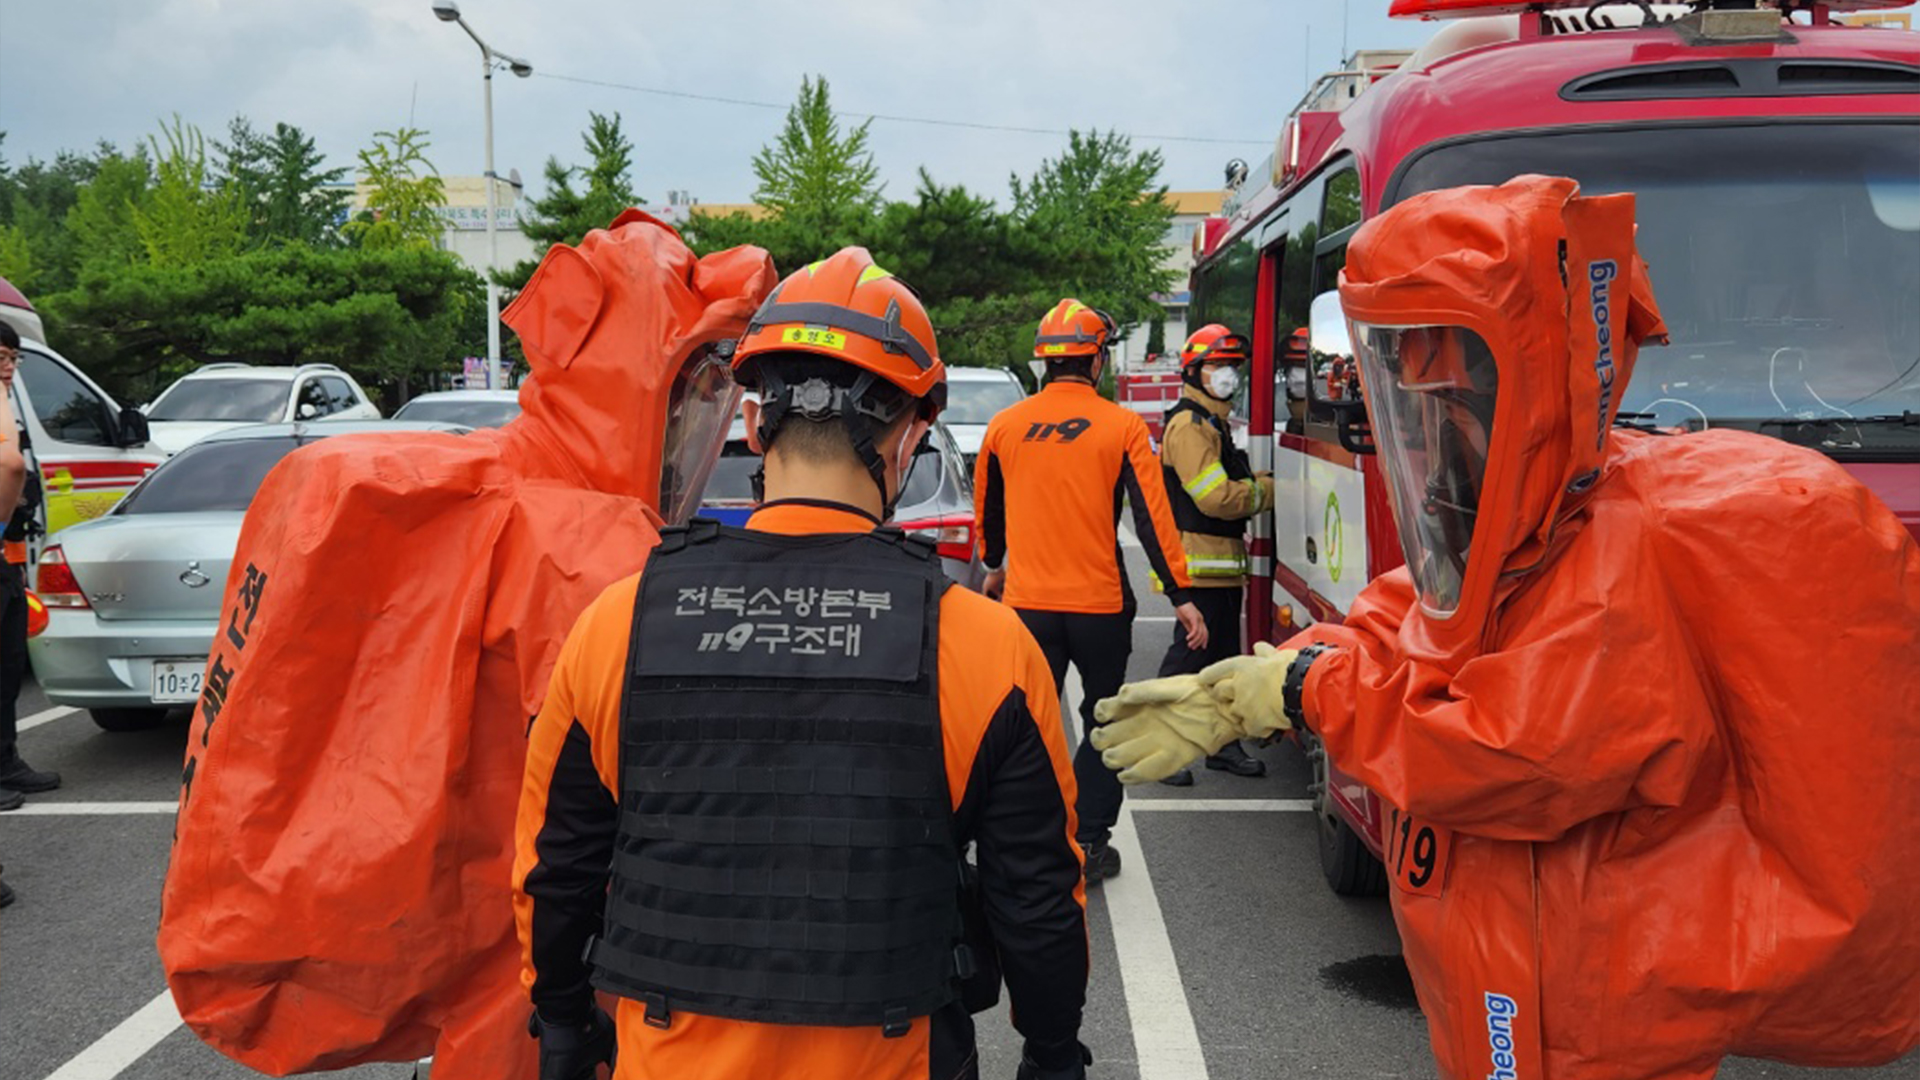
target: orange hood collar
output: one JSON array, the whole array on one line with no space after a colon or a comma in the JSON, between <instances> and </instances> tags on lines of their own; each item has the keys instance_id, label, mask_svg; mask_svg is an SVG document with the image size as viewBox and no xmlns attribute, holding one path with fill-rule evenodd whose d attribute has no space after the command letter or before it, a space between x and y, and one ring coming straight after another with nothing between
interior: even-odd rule
<instances>
[{"instance_id":1,"label":"orange hood collar","mask_svg":"<svg viewBox=\"0 0 1920 1080\"><path fill-rule=\"evenodd\" d=\"M657 510L667 403L675 376L704 345L738 337L777 279L771 259L761 248L741 247L697 258L672 227L636 209L628 209L605 230L593 230L576 246L554 245L530 281L501 318L521 339L532 370L519 393L524 415L506 428L507 437L523 440L555 476L607 493L641 498Z\"/></svg>"},{"instance_id":2,"label":"orange hood collar","mask_svg":"<svg viewBox=\"0 0 1920 1080\"><path fill-rule=\"evenodd\" d=\"M1480 514L1459 607L1448 617L1425 619L1446 652L1478 640L1502 576L1522 572L1539 562L1559 525L1584 502L1606 464L1612 424L1642 342L1665 335L1646 267L1635 249L1633 195L1581 197L1575 180L1524 175L1498 187L1466 187L1417 195L1363 226L1353 239L1339 288L1346 317L1379 326L1461 325L1487 341L1498 367L1499 391Z\"/></svg>"}]
</instances>

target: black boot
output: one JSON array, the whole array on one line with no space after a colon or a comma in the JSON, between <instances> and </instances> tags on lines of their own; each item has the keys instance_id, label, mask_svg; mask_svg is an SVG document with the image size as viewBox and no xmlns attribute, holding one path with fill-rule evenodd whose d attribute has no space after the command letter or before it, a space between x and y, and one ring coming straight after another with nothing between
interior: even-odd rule
<instances>
[{"instance_id":1,"label":"black boot","mask_svg":"<svg viewBox=\"0 0 1920 1080\"><path fill-rule=\"evenodd\" d=\"M5 789L0 789L0 812L15 810L24 805L25 799L23 795L17 792Z\"/></svg>"},{"instance_id":2,"label":"black boot","mask_svg":"<svg viewBox=\"0 0 1920 1080\"><path fill-rule=\"evenodd\" d=\"M1187 768L1163 778L1159 781L1162 785L1177 787L1192 787L1195 781L1191 768Z\"/></svg>"},{"instance_id":3,"label":"black boot","mask_svg":"<svg viewBox=\"0 0 1920 1080\"><path fill-rule=\"evenodd\" d=\"M1248 777L1263 777L1266 773L1265 762L1250 756L1237 739L1222 747L1220 752L1207 758L1205 764L1208 769L1227 771L1239 776Z\"/></svg>"},{"instance_id":4,"label":"black boot","mask_svg":"<svg viewBox=\"0 0 1920 1080\"><path fill-rule=\"evenodd\" d=\"M61 786L61 778L57 772L34 770L16 753L8 763L0 766L0 789L9 789L15 792L32 794L55 790Z\"/></svg>"},{"instance_id":5,"label":"black boot","mask_svg":"<svg viewBox=\"0 0 1920 1080\"><path fill-rule=\"evenodd\" d=\"M1115 876L1120 872L1121 860L1117 851L1113 850L1105 840L1082 842L1085 864L1085 877L1087 886L1093 886Z\"/></svg>"}]
</instances>

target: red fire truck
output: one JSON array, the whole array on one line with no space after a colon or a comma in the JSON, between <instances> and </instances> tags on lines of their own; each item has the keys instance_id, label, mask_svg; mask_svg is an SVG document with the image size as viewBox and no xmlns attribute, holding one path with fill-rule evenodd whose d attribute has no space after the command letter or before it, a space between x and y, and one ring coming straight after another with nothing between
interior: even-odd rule
<instances>
[{"instance_id":1,"label":"red fire truck","mask_svg":"<svg viewBox=\"0 0 1920 1080\"><path fill-rule=\"evenodd\" d=\"M1865 482L1920 536L1920 34L1840 24L1837 12L1902 7L1908 0L1706 0L1688 4L1394 0L1392 14L1451 20L1422 48L1327 75L1286 122L1271 159L1228 194L1221 219L1198 231L1192 321L1249 329L1256 345L1246 406L1253 463L1276 474L1276 509L1253 527L1248 640L1281 640L1317 620L1339 620L1367 580L1402 563L1384 476L1371 455L1335 286L1349 240L1361 221L1419 192L1537 173L1574 176L1588 193L1636 192L1642 252L1649 261L1672 344L1641 353L1620 422L1666 428L1735 427L1823 450ZM1325 875L1338 893L1382 890L1377 799L1328 764L1310 737Z\"/></svg>"}]
</instances>

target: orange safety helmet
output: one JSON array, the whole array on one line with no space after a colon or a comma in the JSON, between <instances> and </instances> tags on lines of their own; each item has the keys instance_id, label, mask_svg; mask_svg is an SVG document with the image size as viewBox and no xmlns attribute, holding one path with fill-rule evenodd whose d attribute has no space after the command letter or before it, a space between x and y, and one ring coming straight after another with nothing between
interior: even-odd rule
<instances>
[{"instance_id":1,"label":"orange safety helmet","mask_svg":"<svg viewBox=\"0 0 1920 1080\"><path fill-rule=\"evenodd\" d=\"M945 404L945 374L929 315L911 288L878 265L864 247L849 246L790 275L779 284L752 319L732 358L736 378L751 389L759 384L754 360L770 353L808 353L854 365L898 387L912 397L925 401L936 416Z\"/></svg>"},{"instance_id":2,"label":"orange safety helmet","mask_svg":"<svg viewBox=\"0 0 1920 1080\"><path fill-rule=\"evenodd\" d=\"M1075 357L1096 356L1104 357L1117 326L1112 317L1073 298L1067 298L1058 302L1040 322L1036 335L1033 355L1037 359L1052 361Z\"/></svg>"},{"instance_id":3,"label":"orange safety helmet","mask_svg":"<svg viewBox=\"0 0 1920 1080\"><path fill-rule=\"evenodd\" d=\"M1190 372L1207 362L1229 360L1243 364L1250 356L1250 343L1244 335L1236 334L1223 325L1217 323L1204 326L1190 335L1182 349L1180 365L1183 372Z\"/></svg>"}]
</instances>

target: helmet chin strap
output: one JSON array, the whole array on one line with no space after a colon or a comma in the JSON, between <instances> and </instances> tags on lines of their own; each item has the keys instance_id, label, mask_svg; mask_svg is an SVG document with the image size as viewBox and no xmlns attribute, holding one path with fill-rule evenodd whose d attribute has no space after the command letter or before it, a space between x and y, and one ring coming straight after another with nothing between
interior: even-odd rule
<instances>
[{"instance_id":1,"label":"helmet chin strap","mask_svg":"<svg viewBox=\"0 0 1920 1080\"><path fill-rule=\"evenodd\" d=\"M809 379L797 385L787 384L771 374L762 380L761 437L766 444L790 409L815 422L837 416L848 434L853 450L880 492L883 521L891 518L899 493L889 494L885 460L876 446L876 435L905 411L898 408L888 415L866 397L879 380L873 373L862 371L851 385L843 389L819 379ZM756 496L764 498L764 471L757 475Z\"/></svg>"}]
</instances>

